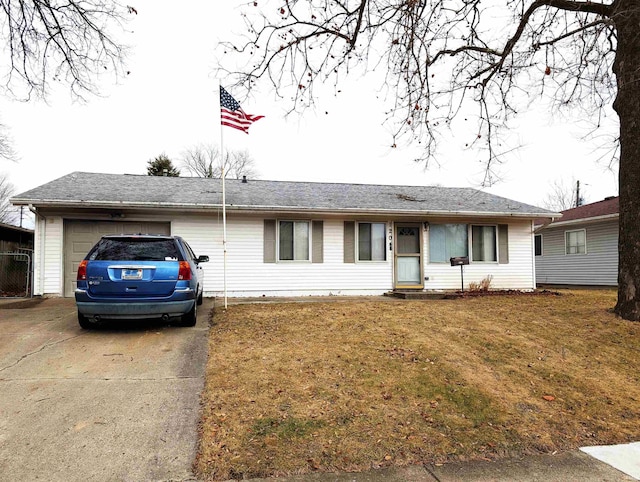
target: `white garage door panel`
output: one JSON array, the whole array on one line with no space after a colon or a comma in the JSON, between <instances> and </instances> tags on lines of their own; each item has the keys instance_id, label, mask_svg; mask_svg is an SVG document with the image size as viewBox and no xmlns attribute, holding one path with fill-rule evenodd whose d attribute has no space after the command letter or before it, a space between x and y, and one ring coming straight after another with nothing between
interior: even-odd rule
<instances>
[{"instance_id":1,"label":"white garage door panel","mask_svg":"<svg viewBox=\"0 0 640 482\"><path fill-rule=\"evenodd\" d=\"M78 265L88 252L103 235L114 234L127 234L138 233L171 235L171 223L153 222L122 222L65 220L64 227L64 297L73 297L76 286L76 276Z\"/></svg>"}]
</instances>

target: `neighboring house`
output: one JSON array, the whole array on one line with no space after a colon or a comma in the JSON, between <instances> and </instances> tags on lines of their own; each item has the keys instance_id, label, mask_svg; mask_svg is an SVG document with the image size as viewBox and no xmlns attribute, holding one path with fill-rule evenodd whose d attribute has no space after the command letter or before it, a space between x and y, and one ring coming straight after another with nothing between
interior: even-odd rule
<instances>
[{"instance_id":1,"label":"neighboring house","mask_svg":"<svg viewBox=\"0 0 640 482\"><path fill-rule=\"evenodd\" d=\"M534 289L536 285L534 260L533 219L559 214L469 188L422 187L239 180L226 180L227 290L228 296L265 296L379 294L395 289L453 290L461 288L460 268L450 265L451 256L469 256L470 264L464 267L464 283L477 282L492 275L492 289ZM35 294L73 296L78 263L103 233L163 233L183 236L198 255L207 254L211 261L204 266L206 296L219 295L223 290L223 242L222 184L219 179L102 174L75 172L12 198L14 205L29 205L36 215Z\"/></svg>"},{"instance_id":2,"label":"neighboring house","mask_svg":"<svg viewBox=\"0 0 640 482\"><path fill-rule=\"evenodd\" d=\"M535 247L536 279L539 284L613 286L617 285L618 265L618 237L619 197L609 197L604 200L564 211L561 218L537 229L535 237Z\"/></svg>"}]
</instances>

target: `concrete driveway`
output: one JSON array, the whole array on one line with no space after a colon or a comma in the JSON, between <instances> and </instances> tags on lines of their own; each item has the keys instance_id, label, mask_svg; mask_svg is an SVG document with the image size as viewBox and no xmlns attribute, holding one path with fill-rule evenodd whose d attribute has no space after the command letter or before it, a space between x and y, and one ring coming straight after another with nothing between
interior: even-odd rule
<instances>
[{"instance_id":1,"label":"concrete driveway","mask_svg":"<svg viewBox=\"0 0 640 482\"><path fill-rule=\"evenodd\" d=\"M5 481L81 481L157 481L193 479L191 467L196 452L199 399L203 384L207 352L208 314L214 302L206 299L200 310L197 327L179 328L156 322L122 322L97 331L84 331L78 326L74 301L70 299L47 299L29 308L12 308L10 304L0 304L0 480Z\"/></svg>"}]
</instances>

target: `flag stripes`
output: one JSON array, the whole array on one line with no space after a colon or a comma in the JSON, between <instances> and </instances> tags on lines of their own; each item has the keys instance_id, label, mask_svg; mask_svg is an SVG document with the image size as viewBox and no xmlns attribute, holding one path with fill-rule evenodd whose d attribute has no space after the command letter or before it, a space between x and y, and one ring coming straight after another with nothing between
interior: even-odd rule
<instances>
[{"instance_id":1,"label":"flag stripes","mask_svg":"<svg viewBox=\"0 0 640 482\"><path fill-rule=\"evenodd\" d=\"M221 124L230 127L240 130L248 134L249 127L256 121L264 117L261 115L252 115L244 112L237 101L220 85L220 97L221 119Z\"/></svg>"}]
</instances>

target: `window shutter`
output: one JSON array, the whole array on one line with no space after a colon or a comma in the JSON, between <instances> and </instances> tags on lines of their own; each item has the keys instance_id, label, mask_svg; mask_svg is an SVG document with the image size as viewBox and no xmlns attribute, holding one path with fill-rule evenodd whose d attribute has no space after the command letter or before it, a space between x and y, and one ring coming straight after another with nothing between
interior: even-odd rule
<instances>
[{"instance_id":1,"label":"window shutter","mask_svg":"<svg viewBox=\"0 0 640 482\"><path fill-rule=\"evenodd\" d=\"M263 259L264 263L276 263L276 220L264 219L264 228Z\"/></svg>"},{"instance_id":2,"label":"window shutter","mask_svg":"<svg viewBox=\"0 0 640 482\"><path fill-rule=\"evenodd\" d=\"M343 241L344 247L344 263L355 263L355 222L351 221L344 221L344 237Z\"/></svg>"},{"instance_id":3,"label":"window shutter","mask_svg":"<svg viewBox=\"0 0 640 482\"><path fill-rule=\"evenodd\" d=\"M508 234L508 224L502 224L498 226L498 260L499 264L509 264Z\"/></svg>"},{"instance_id":4,"label":"window shutter","mask_svg":"<svg viewBox=\"0 0 640 482\"><path fill-rule=\"evenodd\" d=\"M312 221L312 263L323 263L323 221Z\"/></svg>"}]
</instances>

